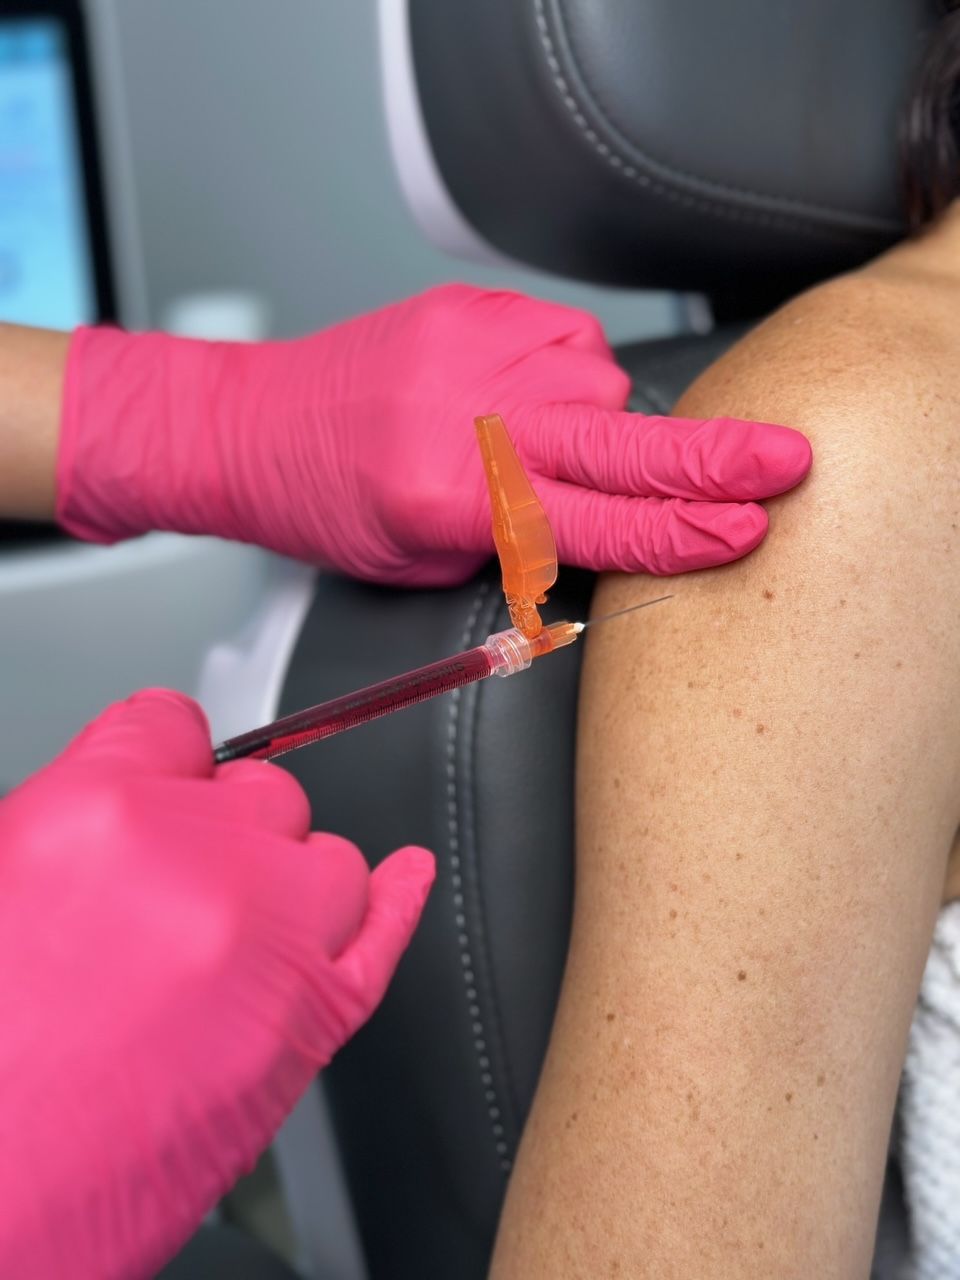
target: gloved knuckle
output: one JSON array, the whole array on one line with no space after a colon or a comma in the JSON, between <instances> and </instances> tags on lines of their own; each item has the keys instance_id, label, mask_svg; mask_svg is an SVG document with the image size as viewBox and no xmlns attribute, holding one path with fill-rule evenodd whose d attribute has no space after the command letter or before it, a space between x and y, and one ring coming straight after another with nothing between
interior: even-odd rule
<instances>
[{"instance_id":1,"label":"gloved knuckle","mask_svg":"<svg viewBox=\"0 0 960 1280\"><path fill-rule=\"evenodd\" d=\"M469 304L485 296L486 291L464 284L452 283L439 286L427 291L422 297L426 319L440 325L446 325L454 316L459 316Z\"/></svg>"},{"instance_id":2,"label":"gloved knuckle","mask_svg":"<svg viewBox=\"0 0 960 1280\"><path fill-rule=\"evenodd\" d=\"M295 809L309 819L310 807L308 796L303 786L292 774L276 765L267 765L263 770L267 785L271 788L278 801L288 809Z\"/></svg>"},{"instance_id":3,"label":"gloved knuckle","mask_svg":"<svg viewBox=\"0 0 960 1280\"><path fill-rule=\"evenodd\" d=\"M625 405L629 399L632 389L632 381L629 375L612 360L608 368L608 394L611 400L615 401L620 406Z\"/></svg>"},{"instance_id":4,"label":"gloved knuckle","mask_svg":"<svg viewBox=\"0 0 960 1280\"><path fill-rule=\"evenodd\" d=\"M458 282L449 282L432 287L426 291L420 296L434 306L445 306L458 305L462 302L487 292L474 286Z\"/></svg>"},{"instance_id":5,"label":"gloved knuckle","mask_svg":"<svg viewBox=\"0 0 960 1280\"><path fill-rule=\"evenodd\" d=\"M584 310L578 309L572 309L572 314L576 317L581 334L590 339L596 346L606 346L606 339L602 325L595 315Z\"/></svg>"},{"instance_id":6,"label":"gloved knuckle","mask_svg":"<svg viewBox=\"0 0 960 1280\"><path fill-rule=\"evenodd\" d=\"M523 403L512 408L508 417L504 415L504 421L523 462L536 465L543 462L550 452L551 420L556 418L557 410L540 403Z\"/></svg>"},{"instance_id":7,"label":"gloved knuckle","mask_svg":"<svg viewBox=\"0 0 960 1280\"><path fill-rule=\"evenodd\" d=\"M643 500L627 505L630 500L620 500L624 502L623 518L618 527L629 531L617 549L619 562L616 567L627 572L644 572L660 576L666 572L664 556L668 553L670 519L667 502L656 500Z\"/></svg>"},{"instance_id":8,"label":"gloved knuckle","mask_svg":"<svg viewBox=\"0 0 960 1280\"><path fill-rule=\"evenodd\" d=\"M72 776L72 771L65 771L63 776L56 777L55 792L50 791L51 779L43 777L36 781L45 783L41 791L35 793L29 784L4 802L0 838L4 853L22 860L41 859L48 862L61 850L69 848L73 863L116 846L118 835L129 837L135 821L122 787L104 779ZM52 793L56 803L50 803Z\"/></svg>"},{"instance_id":9,"label":"gloved knuckle","mask_svg":"<svg viewBox=\"0 0 960 1280\"><path fill-rule=\"evenodd\" d=\"M594 314L582 309L553 304L558 319L562 320L565 331L565 341L596 356L613 357L602 324Z\"/></svg>"},{"instance_id":10,"label":"gloved knuckle","mask_svg":"<svg viewBox=\"0 0 960 1280\"><path fill-rule=\"evenodd\" d=\"M80 842L93 846L114 839L119 835L129 835L137 826L137 810L127 789L122 783L104 777L74 788L74 793L68 803L71 819Z\"/></svg>"},{"instance_id":11,"label":"gloved knuckle","mask_svg":"<svg viewBox=\"0 0 960 1280\"><path fill-rule=\"evenodd\" d=\"M437 520L450 510L450 492L432 480L427 469L419 474L414 471L402 477L395 475L385 477L378 500L379 516L384 528L399 545L408 544L412 529L422 530L435 529Z\"/></svg>"}]
</instances>

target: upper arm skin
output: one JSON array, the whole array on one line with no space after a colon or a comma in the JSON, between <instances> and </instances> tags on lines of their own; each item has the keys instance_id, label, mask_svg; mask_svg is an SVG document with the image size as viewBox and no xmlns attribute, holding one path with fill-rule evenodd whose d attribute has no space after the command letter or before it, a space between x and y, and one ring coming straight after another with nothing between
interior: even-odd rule
<instances>
[{"instance_id":1,"label":"upper arm skin","mask_svg":"<svg viewBox=\"0 0 960 1280\"><path fill-rule=\"evenodd\" d=\"M677 405L684 416L732 415L784 422L807 432L814 447L814 472L798 490L770 503L770 533L756 553L736 565L661 582L620 576L602 582L594 608L601 614L668 589L672 602L599 629L590 639L582 687L578 756L577 894L570 956L550 1051L507 1201L493 1272L494 1276L751 1277L847 1279L868 1273L888 1130L907 1033L960 807L960 344L950 319L960 308L951 291L880 269L826 285L785 308L703 376Z\"/></svg>"}]
</instances>

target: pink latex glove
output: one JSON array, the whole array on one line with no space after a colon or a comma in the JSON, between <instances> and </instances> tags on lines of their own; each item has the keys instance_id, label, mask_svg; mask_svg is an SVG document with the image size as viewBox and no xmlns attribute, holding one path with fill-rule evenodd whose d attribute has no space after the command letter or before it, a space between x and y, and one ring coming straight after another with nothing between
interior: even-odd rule
<instances>
[{"instance_id":1,"label":"pink latex glove","mask_svg":"<svg viewBox=\"0 0 960 1280\"><path fill-rule=\"evenodd\" d=\"M615 363L597 321L586 313L508 293L449 285L301 340L251 345L210 344L154 334L131 336L115 330L79 330L71 342L58 469L58 519L71 533L104 542L157 528L217 535L252 542L365 579L408 585L446 585L468 578L493 552L489 501L472 420L479 414L501 413L553 525L561 561L590 568L671 573L728 562L751 551L766 534L767 514L753 502L793 488L810 469L811 450L804 436L786 428L726 419L698 422L622 413L630 382Z\"/></svg>"},{"instance_id":2,"label":"pink latex glove","mask_svg":"<svg viewBox=\"0 0 960 1280\"><path fill-rule=\"evenodd\" d=\"M276 767L244 761L212 770L210 737L201 710L181 695L153 690L109 708L59 758L0 802L0 1275L18 1280L106 1280L154 1275L226 1189L252 1165L312 1078L376 1007L417 923L434 872L432 855L414 847L397 852L371 874L357 848L336 836L308 834L310 809L300 785Z\"/></svg>"}]
</instances>

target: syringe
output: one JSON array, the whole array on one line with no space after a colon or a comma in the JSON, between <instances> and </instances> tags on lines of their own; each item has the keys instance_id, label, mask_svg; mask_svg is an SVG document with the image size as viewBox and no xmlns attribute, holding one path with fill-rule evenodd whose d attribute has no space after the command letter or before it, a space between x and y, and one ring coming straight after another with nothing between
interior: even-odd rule
<instances>
[{"instance_id":1,"label":"syringe","mask_svg":"<svg viewBox=\"0 0 960 1280\"><path fill-rule=\"evenodd\" d=\"M269 760L451 690L483 679L490 675L509 676L529 668L534 659L573 643L587 627L670 598L666 595L588 622L557 622L546 626L534 637L528 638L516 627L490 635L482 645L284 717L266 725L226 740L214 748L214 760L217 765L244 758Z\"/></svg>"}]
</instances>

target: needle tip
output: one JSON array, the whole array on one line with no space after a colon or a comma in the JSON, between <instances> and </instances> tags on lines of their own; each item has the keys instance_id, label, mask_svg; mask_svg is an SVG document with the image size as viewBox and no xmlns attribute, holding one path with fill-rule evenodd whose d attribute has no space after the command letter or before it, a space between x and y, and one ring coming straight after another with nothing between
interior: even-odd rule
<instances>
[{"instance_id":1,"label":"needle tip","mask_svg":"<svg viewBox=\"0 0 960 1280\"><path fill-rule=\"evenodd\" d=\"M672 594L642 602L600 617L591 619L581 624L581 628L585 628L605 622L665 601L674 598Z\"/></svg>"}]
</instances>

